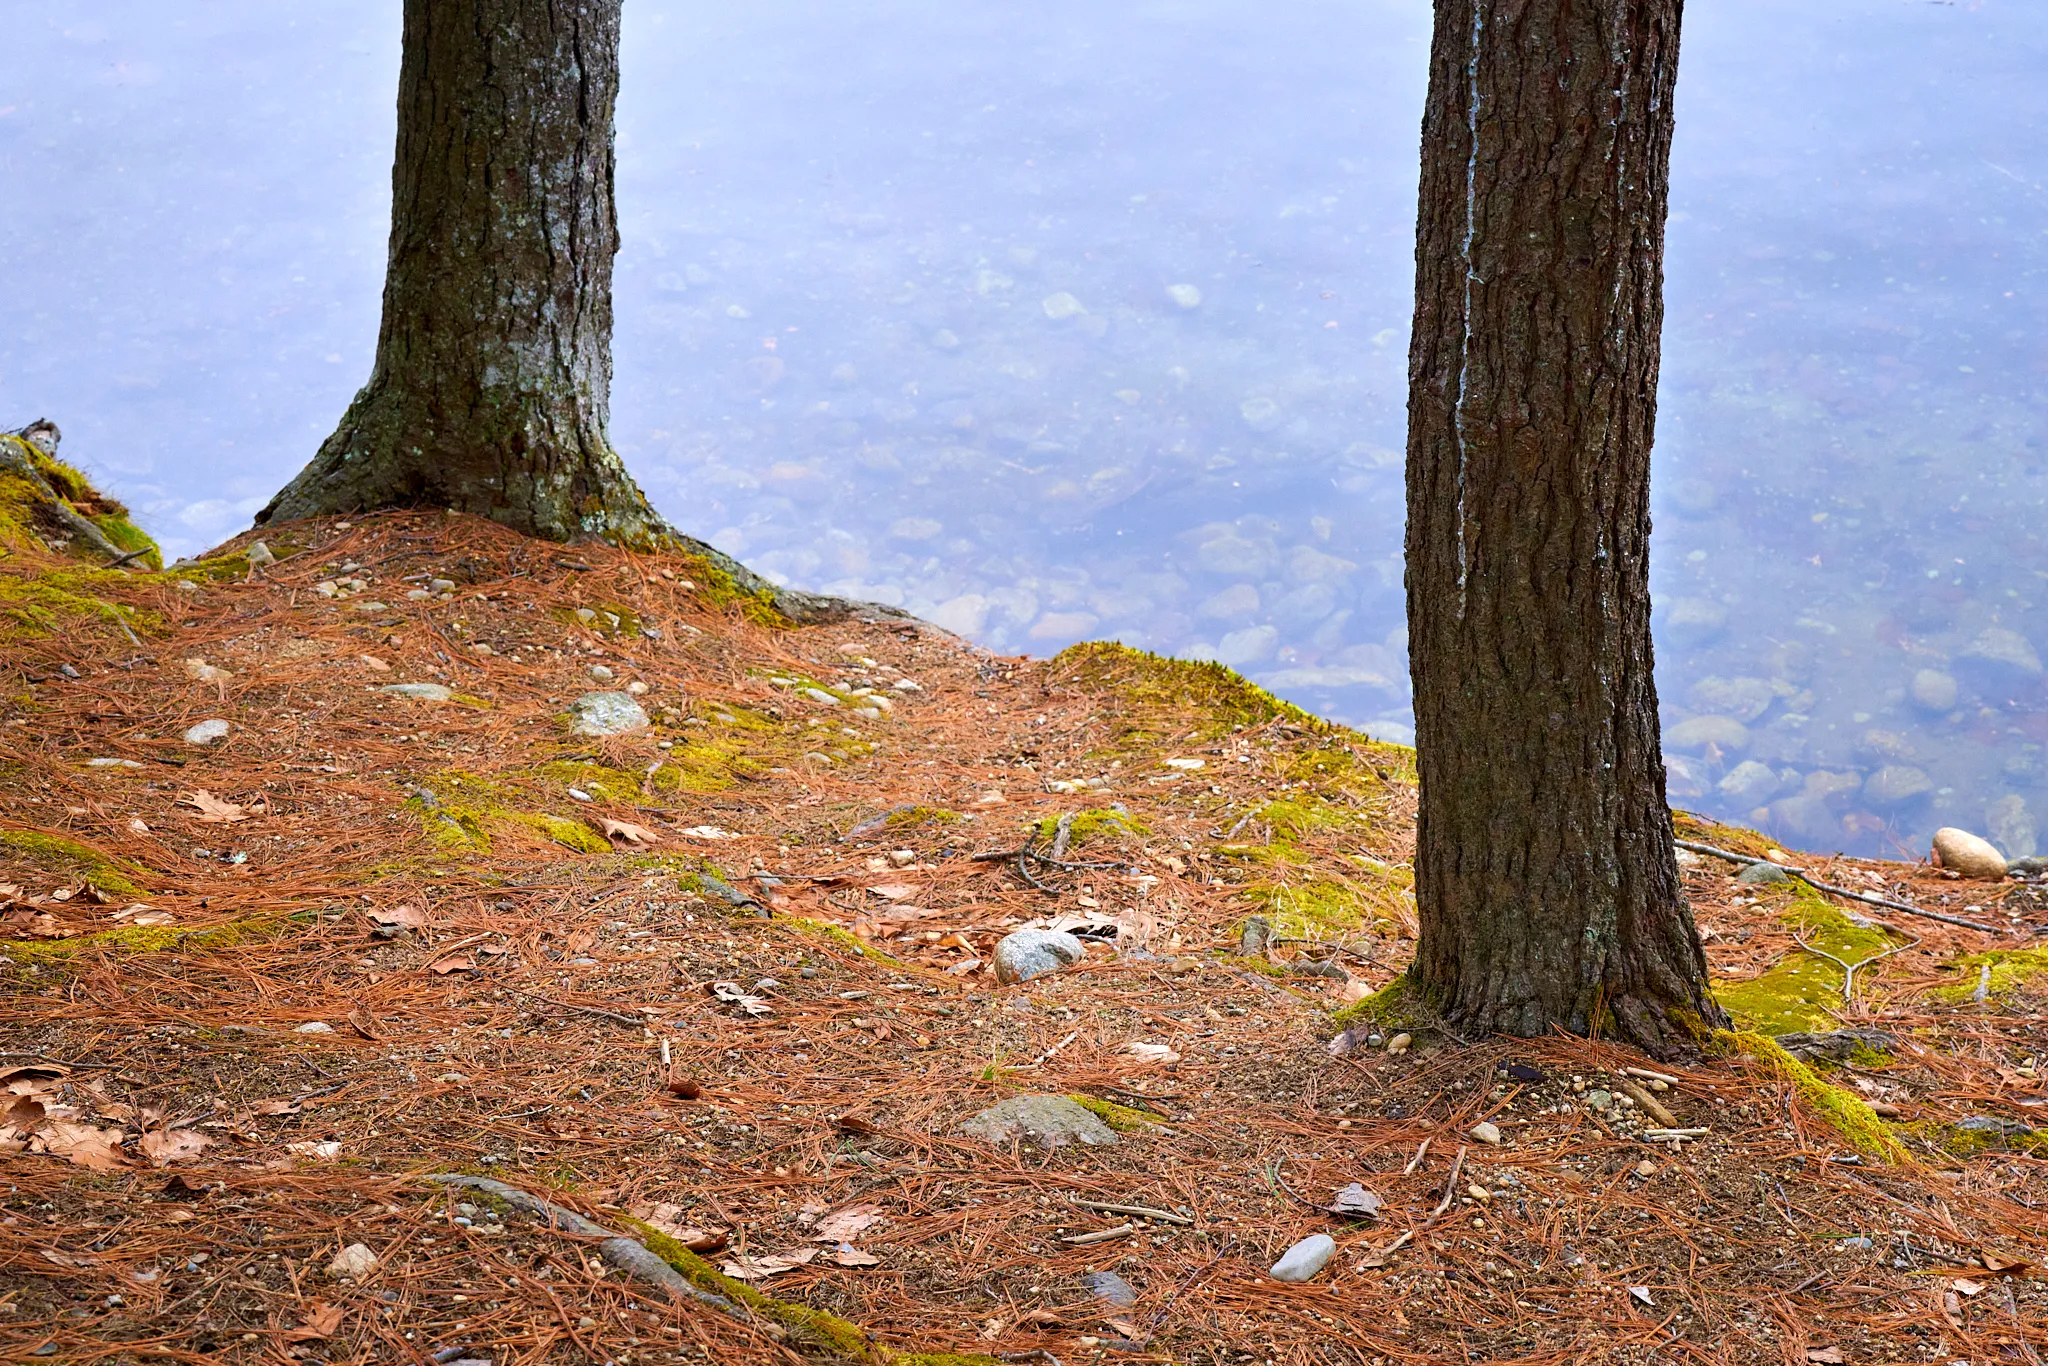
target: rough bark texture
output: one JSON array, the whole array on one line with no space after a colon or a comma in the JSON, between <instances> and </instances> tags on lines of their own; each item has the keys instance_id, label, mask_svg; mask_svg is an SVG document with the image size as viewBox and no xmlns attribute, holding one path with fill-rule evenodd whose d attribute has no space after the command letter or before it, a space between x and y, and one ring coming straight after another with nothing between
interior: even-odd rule
<instances>
[{"instance_id":1,"label":"rough bark texture","mask_svg":"<svg viewBox=\"0 0 2048 1366\"><path fill-rule=\"evenodd\" d=\"M311 463L256 517L259 522L422 502L478 513L537 536L652 540L667 532L607 442L612 270L617 238L613 191L613 112L617 88L620 0L406 0L390 246L382 318L372 376Z\"/></svg>"},{"instance_id":2,"label":"rough bark texture","mask_svg":"<svg viewBox=\"0 0 2048 1366\"><path fill-rule=\"evenodd\" d=\"M1649 471L1659 362L1663 241L1681 0L1438 0L1425 116L1409 402L1407 588L1421 792L1416 877L1422 931L1413 977L1448 1019L1493 1032L1616 1033L1660 1054L1684 1043L1680 1012L1719 1020L1705 989L1705 961L1677 874L1660 750L1647 577Z\"/></svg>"}]
</instances>

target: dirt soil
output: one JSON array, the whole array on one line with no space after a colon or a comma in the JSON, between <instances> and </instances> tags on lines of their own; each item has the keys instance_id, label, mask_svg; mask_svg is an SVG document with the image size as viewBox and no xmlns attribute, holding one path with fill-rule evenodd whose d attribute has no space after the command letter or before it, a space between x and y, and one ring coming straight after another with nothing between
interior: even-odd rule
<instances>
[{"instance_id":1,"label":"dirt soil","mask_svg":"<svg viewBox=\"0 0 2048 1366\"><path fill-rule=\"evenodd\" d=\"M0 1360L237 1362L1098 1361L1213 1363L2039 1361L2048 1347L2048 1138L2044 1138L2043 891L2027 881L1962 882L1929 867L1776 854L1823 881L1982 923L1974 931L1783 883L1737 883L1738 863L1687 853L1687 886L1723 993L1745 1028L1670 1066L1593 1039L1462 1040L1385 988L1412 954L1413 756L1281 705L1224 670L1091 646L1040 661L994 657L933 628L889 619L792 628L698 560L532 542L472 518L391 514L286 527L252 569L245 541L169 573L93 570L22 545L0 568ZM1014 1095L1074 1096L1108 1122L1114 1144L992 1143L960 1131L971 1115ZM642 1241L721 1307L647 1279L587 1224L532 1218L491 1193L423 1178L485 1176ZM1081 930L1085 959L1020 985L995 980L996 940L1033 924ZM577 736L563 720L580 695L629 688L650 724L620 735ZM1327 1269L1296 1285L1267 1272L1309 1234L1335 1239ZM1760 836L1680 819L1682 836L1736 853L1770 853ZM1090 1288L1101 1271L1129 1284L1131 1304Z\"/></svg>"}]
</instances>

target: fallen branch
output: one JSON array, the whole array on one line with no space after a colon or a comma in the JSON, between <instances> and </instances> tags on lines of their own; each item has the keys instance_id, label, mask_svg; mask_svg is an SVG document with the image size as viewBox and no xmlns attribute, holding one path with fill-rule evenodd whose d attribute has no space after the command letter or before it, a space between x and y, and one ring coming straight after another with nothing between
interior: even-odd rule
<instances>
[{"instance_id":1,"label":"fallen branch","mask_svg":"<svg viewBox=\"0 0 2048 1366\"><path fill-rule=\"evenodd\" d=\"M1070 1202L1078 1207L1097 1212L1119 1214L1190 1227L1194 1222L1193 1218L1175 1213L1143 1206L1078 1200Z\"/></svg>"},{"instance_id":2,"label":"fallen branch","mask_svg":"<svg viewBox=\"0 0 2048 1366\"><path fill-rule=\"evenodd\" d=\"M1841 967L1845 974L1843 993L1845 1005L1853 1001L1853 987L1855 974L1859 968L1867 966L1916 946L1922 941L1920 937L1912 937L1909 942L1852 962L1847 961L1823 950L1819 949L1795 932L1794 939L1799 948L1809 953L1823 958Z\"/></svg>"},{"instance_id":3,"label":"fallen branch","mask_svg":"<svg viewBox=\"0 0 2048 1366\"><path fill-rule=\"evenodd\" d=\"M1926 910L1898 901L1822 882L1795 868L1763 858L1736 853L1698 842L1677 839L1673 842L1679 848L1745 865L1767 864L1825 893L1989 934L2009 933L1998 927L1938 912Z\"/></svg>"},{"instance_id":4,"label":"fallen branch","mask_svg":"<svg viewBox=\"0 0 2048 1366\"><path fill-rule=\"evenodd\" d=\"M1468 1150L1466 1146L1461 1145L1456 1155L1444 1188L1443 1194L1438 1205L1428 1217L1425 1223L1431 1222L1442 1215L1451 1205L1456 1195L1458 1181Z\"/></svg>"},{"instance_id":5,"label":"fallen branch","mask_svg":"<svg viewBox=\"0 0 2048 1366\"><path fill-rule=\"evenodd\" d=\"M1618 1083L1620 1089L1635 1101L1637 1105L1652 1117L1665 1129L1674 1129L1680 1127L1676 1115L1654 1098L1648 1090L1632 1080L1624 1079Z\"/></svg>"},{"instance_id":6,"label":"fallen branch","mask_svg":"<svg viewBox=\"0 0 2048 1366\"><path fill-rule=\"evenodd\" d=\"M742 1308L726 1298L700 1289L643 1244L513 1186L492 1179L459 1173L426 1174L420 1179L440 1185L475 1190L500 1199L510 1207L546 1220L553 1229L578 1236L602 1239L596 1250L600 1259L624 1273L663 1288L678 1297L690 1299L736 1317L749 1317Z\"/></svg>"}]
</instances>

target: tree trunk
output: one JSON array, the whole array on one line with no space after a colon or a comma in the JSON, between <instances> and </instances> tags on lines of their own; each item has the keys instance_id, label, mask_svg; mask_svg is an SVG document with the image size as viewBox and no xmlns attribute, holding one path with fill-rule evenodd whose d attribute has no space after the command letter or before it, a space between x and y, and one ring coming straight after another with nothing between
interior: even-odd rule
<instances>
[{"instance_id":1,"label":"tree trunk","mask_svg":"<svg viewBox=\"0 0 2048 1366\"><path fill-rule=\"evenodd\" d=\"M1407 580L1421 801L1415 870L1422 933L1411 978L1449 1021L1529 1037L1553 1029L1619 1035L1660 1055L1685 1044L1685 1019L1722 1020L1706 991L1704 956L1679 882L1665 792L1650 632L1648 491L1662 310L1662 253L1681 0L1437 0L1423 147L1409 405Z\"/></svg>"},{"instance_id":2,"label":"tree trunk","mask_svg":"<svg viewBox=\"0 0 2048 1366\"><path fill-rule=\"evenodd\" d=\"M372 375L314 459L256 518L257 522L421 503L459 508L550 539L592 534L635 543L667 532L607 442L612 267L618 241L614 201L613 114L617 88L620 0L405 0L391 235L381 324Z\"/></svg>"}]
</instances>

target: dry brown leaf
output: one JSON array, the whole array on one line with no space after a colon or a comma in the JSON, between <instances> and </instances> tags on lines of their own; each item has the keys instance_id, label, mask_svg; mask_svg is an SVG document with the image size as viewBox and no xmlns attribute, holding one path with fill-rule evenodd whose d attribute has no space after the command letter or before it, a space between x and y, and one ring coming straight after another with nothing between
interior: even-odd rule
<instances>
[{"instance_id":1,"label":"dry brown leaf","mask_svg":"<svg viewBox=\"0 0 2048 1366\"><path fill-rule=\"evenodd\" d=\"M154 1167L164 1167L176 1162L194 1158L213 1141L206 1135L190 1128L145 1133L139 1141L138 1148Z\"/></svg>"},{"instance_id":2,"label":"dry brown leaf","mask_svg":"<svg viewBox=\"0 0 2048 1366\"><path fill-rule=\"evenodd\" d=\"M659 843L661 838L658 832L636 823L599 816L592 818L602 833L615 844L623 846L645 846Z\"/></svg>"},{"instance_id":3,"label":"dry brown leaf","mask_svg":"<svg viewBox=\"0 0 2048 1366\"><path fill-rule=\"evenodd\" d=\"M178 804L196 809L200 813L197 819L203 823L237 823L251 818L251 812L243 805L224 800L203 789L180 796Z\"/></svg>"},{"instance_id":4,"label":"dry brown leaf","mask_svg":"<svg viewBox=\"0 0 2048 1366\"><path fill-rule=\"evenodd\" d=\"M97 1260L89 1256L65 1253L49 1249L41 1249L38 1255L56 1265L74 1268L90 1268L98 1265Z\"/></svg>"},{"instance_id":5,"label":"dry brown leaf","mask_svg":"<svg viewBox=\"0 0 2048 1366\"><path fill-rule=\"evenodd\" d=\"M428 924L427 909L423 903L407 902L392 907L373 909L368 912L368 918L375 924L386 926L398 926L410 928L423 928Z\"/></svg>"},{"instance_id":6,"label":"dry brown leaf","mask_svg":"<svg viewBox=\"0 0 2048 1366\"><path fill-rule=\"evenodd\" d=\"M1805 1358L1810 1363L1823 1363L1829 1366L1838 1366L1846 1360L1841 1348L1833 1345L1806 1349Z\"/></svg>"},{"instance_id":7,"label":"dry brown leaf","mask_svg":"<svg viewBox=\"0 0 2048 1366\"><path fill-rule=\"evenodd\" d=\"M907 884L882 884L867 888L870 894L892 901L903 901L916 893L916 888Z\"/></svg>"},{"instance_id":8,"label":"dry brown leaf","mask_svg":"<svg viewBox=\"0 0 2048 1366\"><path fill-rule=\"evenodd\" d=\"M706 1228L679 1222L683 1212L682 1207L669 1201L637 1206L627 1211L633 1216L694 1252L703 1253L724 1249L728 1240L727 1231L721 1228Z\"/></svg>"},{"instance_id":9,"label":"dry brown leaf","mask_svg":"<svg viewBox=\"0 0 2048 1366\"><path fill-rule=\"evenodd\" d=\"M382 1036L376 1029L374 1019L361 1009L350 1012L345 1021L362 1037L371 1041L381 1041Z\"/></svg>"},{"instance_id":10,"label":"dry brown leaf","mask_svg":"<svg viewBox=\"0 0 2048 1366\"><path fill-rule=\"evenodd\" d=\"M565 940L565 951L571 955L579 955L585 953L597 944L599 936L597 931L588 929L580 929L570 933Z\"/></svg>"},{"instance_id":11,"label":"dry brown leaf","mask_svg":"<svg viewBox=\"0 0 2048 1366\"><path fill-rule=\"evenodd\" d=\"M373 655L364 654L358 656L358 660L372 671L379 672L388 672L392 666L386 661Z\"/></svg>"},{"instance_id":12,"label":"dry brown leaf","mask_svg":"<svg viewBox=\"0 0 2048 1366\"><path fill-rule=\"evenodd\" d=\"M1138 1062L1158 1064L1168 1064L1180 1061L1182 1056L1169 1045L1165 1044L1134 1041L1126 1045L1126 1049Z\"/></svg>"},{"instance_id":13,"label":"dry brown leaf","mask_svg":"<svg viewBox=\"0 0 2048 1366\"><path fill-rule=\"evenodd\" d=\"M741 1280L761 1280L793 1270L810 1262L818 1255L819 1249L806 1247L775 1255L745 1256L726 1260L721 1267L725 1273Z\"/></svg>"},{"instance_id":14,"label":"dry brown leaf","mask_svg":"<svg viewBox=\"0 0 2048 1366\"><path fill-rule=\"evenodd\" d=\"M283 1335L286 1341L297 1342L320 1340L332 1337L340 1327L345 1314L344 1307L337 1305L331 1305L315 1300L308 1310L305 1323L301 1326L290 1330Z\"/></svg>"},{"instance_id":15,"label":"dry brown leaf","mask_svg":"<svg viewBox=\"0 0 2048 1366\"><path fill-rule=\"evenodd\" d=\"M31 1095L0 1096L0 1100L9 1102L0 1111L0 1132L12 1130L25 1132L39 1124L47 1117L48 1112L44 1102Z\"/></svg>"},{"instance_id":16,"label":"dry brown leaf","mask_svg":"<svg viewBox=\"0 0 2048 1366\"><path fill-rule=\"evenodd\" d=\"M822 1215L811 1232L814 1239L821 1242L838 1243L857 1237L882 1216L881 1206L863 1203L846 1206Z\"/></svg>"},{"instance_id":17,"label":"dry brown leaf","mask_svg":"<svg viewBox=\"0 0 2048 1366\"><path fill-rule=\"evenodd\" d=\"M1980 1282L1967 1278L1957 1278L1951 1282L1951 1289L1960 1294L1967 1297L1973 1297L1980 1293L1984 1287Z\"/></svg>"},{"instance_id":18,"label":"dry brown leaf","mask_svg":"<svg viewBox=\"0 0 2048 1366\"><path fill-rule=\"evenodd\" d=\"M476 966L474 961L469 955L462 953L454 953L432 961L428 966L428 970L438 975L448 975L453 973L474 971Z\"/></svg>"},{"instance_id":19,"label":"dry brown leaf","mask_svg":"<svg viewBox=\"0 0 2048 1366\"><path fill-rule=\"evenodd\" d=\"M842 1242L826 1256L828 1260L842 1267L859 1268L878 1266L883 1263L880 1258Z\"/></svg>"},{"instance_id":20,"label":"dry brown leaf","mask_svg":"<svg viewBox=\"0 0 2048 1366\"><path fill-rule=\"evenodd\" d=\"M66 1121L52 1121L36 1132L35 1141L41 1150L93 1170L109 1171L121 1169L127 1165L119 1146L123 1137L122 1130L100 1128L89 1124Z\"/></svg>"}]
</instances>

